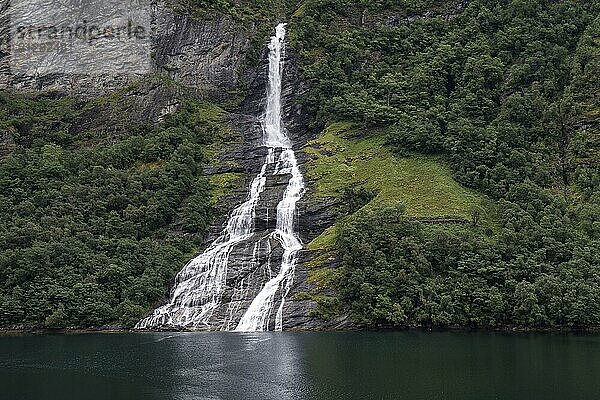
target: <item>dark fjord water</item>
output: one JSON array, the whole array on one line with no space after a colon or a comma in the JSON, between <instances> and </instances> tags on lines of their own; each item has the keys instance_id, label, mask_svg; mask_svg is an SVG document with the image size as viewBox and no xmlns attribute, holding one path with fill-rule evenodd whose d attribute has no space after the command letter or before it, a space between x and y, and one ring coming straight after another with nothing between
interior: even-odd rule
<instances>
[{"instance_id":1,"label":"dark fjord water","mask_svg":"<svg viewBox=\"0 0 600 400\"><path fill-rule=\"evenodd\" d=\"M516 335L448 332L440 333L412 332L381 333L283 333L255 334L213 333L164 333L10 336L0 337L0 399L86 399L186 399L428 399L529 399L600 399L600 336L550 335Z\"/></svg>"}]
</instances>

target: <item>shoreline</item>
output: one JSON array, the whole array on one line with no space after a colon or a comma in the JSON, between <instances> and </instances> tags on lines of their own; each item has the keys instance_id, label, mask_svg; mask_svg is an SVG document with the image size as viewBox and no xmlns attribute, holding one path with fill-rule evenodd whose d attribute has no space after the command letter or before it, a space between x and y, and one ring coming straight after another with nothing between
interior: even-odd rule
<instances>
[{"instance_id":1,"label":"shoreline","mask_svg":"<svg viewBox=\"0 0 600 400\"><path fill-rule=\"evenodd\" d=\"M588 334L595 335L600 334L600 327L580 328L575 329L571 328L536 328L521 326L510 326L506 327L490 329L462 327L431 328L425 327L388 327L345 329L323 329L303 330L299 329L283 331L295 333L300 332L310 333L337 332L367 332L371 333L378 332L432 332L494 333L499 333L519 335L526 334ZM37 335L75 335L99 333L101 334L144 333L233 333L231 332L196 330L171 330L167 329L159 330L136 330L128 328L116 327L84 328L68 328L54 329L34 327L0 327L0 336Z\"/></svg>"}]
</instances>

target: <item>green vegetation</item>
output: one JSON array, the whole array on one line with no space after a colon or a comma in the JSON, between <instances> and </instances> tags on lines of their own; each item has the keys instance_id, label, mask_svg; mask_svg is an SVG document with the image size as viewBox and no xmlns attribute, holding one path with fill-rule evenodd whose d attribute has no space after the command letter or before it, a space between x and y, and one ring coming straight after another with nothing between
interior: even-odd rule
<instances>
[{"instance_id":1,"label":"green vegetation","mask_svg":"<svg viewBox=\"0 0 600 400\"><path fill-rule=\"evenodd\" d=\"M261 23L261 25L268 26L267 22L274 24L276 19L284 20L289 10L295 9L298 0L175 0L174 5L175 10L183 14L193 16L197 18L204 18L209 17L216 12L230 16L239 22L243 23L248 22Z\"/></svg>"},{"instance_id":2,"label":"green vegetation","mask_svg":"<svg viewBox=\"0 0 600 400\"><path fill-rule=\"evenodd\" d=\"M438 156L415 155L400 157L384 146L385 136L382 132L362 132L351 125L338 123L330 126L316 139L308 143L305 153L314 158L309 162L307 179L314 182L316 190L315 198L330 197L347 200L344 196L349 188L355 189L364 189L373 194L374 198L368 199L364 207L369 210L400 202L406 206L407 214L412 217L455 217L470 218L470 209L481 203L481 196L462 187L453 180L450 170Z\"/></svg>"},{"instance_id":3,"label":"green vegetation","mask_svg":"<svg viewBox=\"0 0 600 400\"><path fill-rule=\"evenodd\" d=\"M199 113L195 116L197 125L203 126L210 131L212 142L203 148L203 154L207 164L213 165L217 165L223 162L219 156L228 148L242 145L241 135L237 132L231 129L228 125L223 123L226 113L223 109L216 105L211 103L203 103ZM216 206L224 198L233 193L234 188L239 187L244 177L242 173L227 172L210 175L208 178L212 188L211 195L211 205ZM227 161L226 164L231 167L239 166L233 161ZM221 211L225 214L231 210L227 209Z\"/></svg>"},{"instance_id":4,"label":"green vegetation","mask_svg":"<svg viewBox=\"0 0 600 400\"><path fill-rule=\"evenodd\" d=\"M556 210L549 206L539 213L542 224L537 224L515 204L503 202L502 232L493 242L487 241L470 232L427 231L406 219L398 209L390 209L368 214L343 226L338 237L338 246L345 267L339 277L339 295L357 321L370 325L495 328L512 326L546 328L584 328L600 325L600 283L598 269L600 262L600 244L579 233L564 217L556 218Z\"/></svg>"},{"instance_id":5,"label":"green vegetation","mask_svg":"<svg viewBox=\"0 0 600 400\"><path fill-rule=\"evenodd\" d=\"M222 174L217 174L210 177L210 182L213 188L211 195L212 195L211 200L212 204L215 205L221 200L225 197L232 194L234 189L240 186L238 182L243 181L243 174L239 173L224 173Z\"/></svg>"},{"instance_id":6,"label":"green vegetation","mask_svg":"<svg viewBox=\"0 0 600 400\"><path fill-rule=\"evenodd\" d=\"M314 128L328 127L314 145L311 175L317 180L317 196L334 196L349 204L339 222L308 246L323 253L313 261L313 279L321 288L335 288L338 297L324 297L316 313L327 317L344 310L359 322L374 326L441 326L569 328L600 326L598 279L600 275L600 101L600 3L596 1L503 0L483 1L306 0L291 21L291 40L301 56L301 69L311 88L300 101L312 112ZM466 215L475 223L454 228L421 225L409 216ZM459 183L488 197L494 214L493 226L477 226L489 207L477 202L478 197L449 179L449 172ZM342 266L336 270L322 269L331 256L332 245Z\"/></svg>"},{"instance_id":7,"label":"green vegetation","mask_svg":"<svg viewBox=\"0 0 600 400\"><path fill-rule=\"evenodd\" d=\"M0 161L0 326L95 327L111 324L129 326L163 297L168 283L183 264L196 250L213 218L210 184L201 174L208 144L223 130L222 111L209 104L187 100L179 111L156 126L137 121L133 105L125 95L119 99L103 98L85 101L48 95L33 96L3 92L0 96L0 129L7 131L14 137L15 149Z\"/></svg>"}]
</instances>

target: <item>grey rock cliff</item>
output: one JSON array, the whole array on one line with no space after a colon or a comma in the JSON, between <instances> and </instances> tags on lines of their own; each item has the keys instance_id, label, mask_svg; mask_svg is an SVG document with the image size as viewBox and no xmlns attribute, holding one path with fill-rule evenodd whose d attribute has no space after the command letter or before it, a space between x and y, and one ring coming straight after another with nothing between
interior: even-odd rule
<instances>
[{"instance_id":1,"label":"grey rock cliff","mask_svg":"<svg viewBox=\"0 0 600 400\"><path fill-rule=\"evenodd\" d=\"M200 89L213 98L223 98L238 87L240 80L240 70L245 58L245 54L250 44L252 34L234 22L231 17L219 15L200 22L191 20L183 16L174 14L168 10L164 4L158 4L155 9L155 24L153 42L154 66L156 70L166 74L183 85Z\"/></svg>"},{"instance_id":2,"label":"grey rock cliff","mask_svg":"<svg viewBox=\"0 0 600 400\"><path fill-rule=\"evenodd\" d=\"M198 21L174 13L163 1L149 0L96 0L86 3L84 8L77 0L67 0L58 4L48 0L14 0L0 3L0 87L26 91L55 90L78 94L94 95L123 87L142 77L158 72L165 74L185 86L198 89L212 98L223 98L238 86L241 66L254 33L236 23L231 17L220 15Z\"/></svg>"}]
</instances>

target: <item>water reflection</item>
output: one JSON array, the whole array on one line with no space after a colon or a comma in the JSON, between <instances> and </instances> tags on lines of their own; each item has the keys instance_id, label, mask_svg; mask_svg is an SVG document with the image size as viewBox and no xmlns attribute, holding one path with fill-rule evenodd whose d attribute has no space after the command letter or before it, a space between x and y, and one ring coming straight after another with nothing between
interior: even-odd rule
<instances>
[{"instance_id":1,"label":"water reflection","mask_svg":"<svg viewBox=\"0 0 600 400\"><path fill-rule=\"evenodd\" d=\"M168 357L173 365L170 371L165 371L168 382L173 383L172 398L185 400L202 398L215 399L243 398L248 399L297 399L304 398L302 393L297 390L307 385L304 381L305 374L302 370L301 351L296 336L279 333L209 333L195 334L191 333L167 339L160 353L164 357ZM158 336L157 340L161 340L161 334L153 334Z\"/></svg>"},{"instance_id":2,"label":"water reflection","mask_svg":"<svg viewBox=\"0 0 600 400\"><path fill-rule=\"evenodd\" d=\"M179 399L183 400L214 399L462 399L597 399L600 390L600 336L550 335L525 335L515 336L498 334L401 332L388 333L163 333L60 335L0 337L0 399Z\"/></svg>"}]
</instances>

